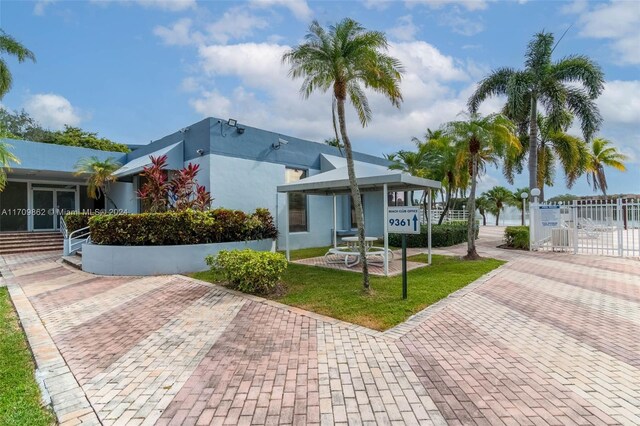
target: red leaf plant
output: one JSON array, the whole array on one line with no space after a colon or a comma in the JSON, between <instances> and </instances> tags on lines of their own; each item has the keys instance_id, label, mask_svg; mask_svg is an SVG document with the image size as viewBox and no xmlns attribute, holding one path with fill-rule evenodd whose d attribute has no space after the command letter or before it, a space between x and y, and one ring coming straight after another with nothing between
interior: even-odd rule
<instances>
[{"instance_id":1,"label":"red leaf plant","mask_svg":"<svg viewBox=\"0 0 640 426\"><path fill-rule=\"evenodd\" d=\"M169 181L167 169L167 155L157 157L150 156L152 165L144 168L141 176L146 178L144 183L138 192L138 197L147 203L149 212L160 212L170 210L182 210L191 209L204 211L210 208L213 199L207 189L197 183L196 179L200 166L189 163L185 168L176 172L175 176Z\"/></svg>"}]
</instances>

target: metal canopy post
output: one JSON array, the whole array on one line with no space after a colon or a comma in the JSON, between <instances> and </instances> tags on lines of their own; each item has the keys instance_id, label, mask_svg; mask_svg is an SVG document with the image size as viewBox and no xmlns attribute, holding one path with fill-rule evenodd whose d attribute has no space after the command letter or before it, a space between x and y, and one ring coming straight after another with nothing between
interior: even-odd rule
<instances>
[{"instance_id":1,"label":"metal canopy post","mask_svg":"<svg viewBox=\"0 0 640 426\"><path fill-rule=\"evenodd\" d=\"M336 195L334 192L333 197L333 247L336 248L337 246L337 206Z\"/></svg>"},{"instance_id":2,"label":"metal canopy post","mask_svg":"<svg viewBox=\"0 0 640 426\"><path fill-rule=\"evenodd\" d=\"M285 195L285 249L286 257L287 261L290 261L289 237L289 195L287 192Z\"/></svg>"},{"instance_id":3,"label":"metal canopy post","mask_svg":"<svg viewBox=\"0 0 640 426\"><path fill-rule=\"evenodd\" d=\"M383 254L384 262L384 275L388 277L388 232L387 228L388 216L388 186L387 183L383 184L383 208L384 228L383 226L384 232L384 256Z\"/></svg>"},{"instance_id":4,"label":"metal canopy post","mask_svg":"<svg viewBox=\"0 0 640 426\"><path fill-rule=\"evenodd\" d=\"M432 192L431 188L427 188L428 210L428 265L431 265L432 261L432 219L431 214Z\"/></svg>"}]
</instances>

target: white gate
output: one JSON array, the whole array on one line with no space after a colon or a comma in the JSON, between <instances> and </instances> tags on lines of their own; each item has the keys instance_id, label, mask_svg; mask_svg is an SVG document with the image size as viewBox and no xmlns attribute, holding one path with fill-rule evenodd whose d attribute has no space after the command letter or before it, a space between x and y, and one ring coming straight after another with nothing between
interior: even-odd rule
<instances>
[{"instance_id":1,"label":"white gate","mask_svg":"<svg viewBox=\"0 0 640 426\"><path fill-rule=\"evenodd\" d=\"M532 250L568 251L577 254L587 254L617 256L640 257L640 200L634 199L608 199L575 200L569 204L532 203L530 207L530 241Z\"/></svg>"}]
</instances>

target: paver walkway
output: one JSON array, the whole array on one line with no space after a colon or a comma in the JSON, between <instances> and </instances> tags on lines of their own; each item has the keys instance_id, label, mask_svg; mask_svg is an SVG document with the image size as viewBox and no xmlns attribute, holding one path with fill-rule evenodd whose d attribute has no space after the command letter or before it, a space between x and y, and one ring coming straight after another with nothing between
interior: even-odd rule
<instances>
[{"instance_id":1,"label":"paver walkway","mask_svg":"<svg viewBox=\"0 0 640 426\"><path fill-rule=\"evenodd\" d=\"M393 329L380 333L252 297L247 297L179 276L137 278L99 277L64 267L57 260L60 254L7 255L0 259L0 266L26 330L61 423L108 424L505 424L640 424L640 262L632 260L548 253L536 254L496 249L502 229L483 228L479 245L481 254L508 259L509 263L485 278ZM463 246L438 252L464 253Z\"/></svg>"}]
</instances>

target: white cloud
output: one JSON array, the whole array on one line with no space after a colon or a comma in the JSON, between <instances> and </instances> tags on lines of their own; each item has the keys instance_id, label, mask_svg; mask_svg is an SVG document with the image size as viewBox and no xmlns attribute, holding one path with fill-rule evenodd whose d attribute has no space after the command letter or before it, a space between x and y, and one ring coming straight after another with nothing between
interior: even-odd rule
<instances>
[{"instance_id":1,"label":"white cloud","mask_svg":"<svg viewBox=\"0 0 640 426\"><path fill-rule=\"evenodd\" d=\"M612 41L612 50L616 53L615 62L622 64L640 64L640 33L638 29L640 25L640 8L636 1L613 1L605 4L597 3L593 6L585 2L576 2L562 11L566 13L577 14L580 27L580 35L588 38L607 39Z\"/></svg>"},{"instance_id":2,"label":"white cloud","mask_svg":"<svg viewBox=\"0 0 640 426\"><path fill-rule=\"evenodd\" d=\"M306 0L251 0L251 4L257 7L268 8L275 6L280 6L288 8L293 15L299 20L304 21L310 20L313 14L312 11L308 5Z\"/></svg>"},{"instance_id":3,"label":"white cloud","mask_svg":"<svg viewBox=\"0 0 640 426\"><path fill-rule=\"evenodd\" d=\"M433 9L441 9L445 7L450 5L459 6L471 11L483 10L487 8L488 4L486 0L408 0L404 3L409 7L418 4L423 4L428 6Z\"/></svg>"},{"instance_id":4,"label":"white cloud","mask_svg":"<svg viewBox=\"0 0 640 426\"><path fill-rule=\"evenodd\" d=\"M195 40L194 36L191 32L192 21L188 18L182 18L169 27L161 26L157 26L153 29L153 33L162 39L165 44L170 45L186 45L191 44Z\"/></svg>"},{"instance_id":5,"label":"white cloud","mask_svg":"<svg viewBox=\"0 0 640 426\"><path fill-rule=\"evenodd\" d=\"M173 12L178 12L196 8L196 0L89 0L93 3L105 6L112 3L120 3L124 4L129 3L136 3L147 8L153 8Z\"/></svg>"},{"instance_id":6,"label":"white cloud","mask_svg":"<svg viewBox=\"0 0 640 426\"><path fill-rule=\"evenodd\" d=\"M396 26L387 30L387 33L391 35L394 38L401 41L410 41L414 39L420 28L413 23L412 15L406 15L398 18Z\"/></svg>"},{"instance_id":7,"label":"white cloud","mask_svg":"<svg viewBox=\"0 0 640 426\"><path fill-rule=\"evenodd\" d=\"M190 103L194 110L204 116L218 116L223 117L230 116L232 103L230 99L222 95L218 91L215 90L211 91L204 91L199 98L192 99Z\"/></svg>"},{"instance_id":8,"label":"white cloud","mask_svg":"<svg viewBox=\"0 0 640 426\"><path fill-rule=\"evenodd\" d=\"M281 56L290 48L284 45L264 43L240 43L231 45L212 45L199 47L200 75L206 76L208 84L215 84L216 77L235 78L238 82L233 90L224 92L220 89L205 89L192 98L190 104L196 111L204 116L233 116L249 125L292 134L301 137L320 141L332 135L331 118L331 94L314 93L308 100L303 100L299 92L301 80L291 80L288 76L288 68L281 64ZM459 113L466 109L466 99L474 88L470 86L461 91L451 86L462 82L470 82L467 67L424 41L391 43L389 53L400 60L406 69L401 85L404 101L401 111L394 107L382 95L367 92L374 118L367 128L362 128L352 108L347 109L348 126L356 149L379 154L411 146L411 136L422 136L428 127L436 128L446 121L457 119ZM483 110L497 105L502 106L500 99L483 104ZM377 140L373 146L370 139Z\"/></svg>"},{"instance_id":9,"label":"white cloud","mask_svg":"<svg viewBox=\"0 0 640 426\"><path fill-rule=\"evenodd\" d=\"M35 3L33 11L34 14L39 16L43 16L45 13L46 8L50 5L56 1L54 0L39 0L35 2Z\"/></svg>"},{"instance_id":10,"label":"white cloud","mask_svg":"<svg viewBox=\"0 0 640 426\"><path fill-rule=\"evenodd\" d=\"M29 97L24 104L23 107L30 115L44 126L56 130L62 129L65 125L75 126L79 125L82 120L80 113L65 97L51 93L46 94L36 94Z\"/></svg>"},{"instance_id":11,"label":"white cloud","mask_svg":"<svg viewBox=\"0 0 640 426\"><path fill-rule=\"evenodd\" d=\"M362 0L363 5L368 9L374 9L380 11L387 9L391 4L393 0Z\"/></svg>"},{"instance_id":12,"label":"white cloud","mask_svg":"<svg viewBox=\"0 0 640 426\"><path fill-rule=\"evenodd\" d=\"M605 83L605 88L601 96L596 100L601 112L605 123L612 123L632 125L637 127L640 122L640 80L630 81L613 80Z\"/></svg>"},{"instance_id":13,"label":"white cloud","mask_svg":"<svg viewBox=\"0 0 640 426\"><path fill-rule=\"evenodd\" d=\"M485 29L484 24L482 20L479 16L475 15L471 18L463 17L457 10L456 12L443 14L440 16L439 25L450 27L453 32L467 36L472 36L481 32Z\"/></svg>"},{"instance_id":14,"label":"white cloud","mask_svg":"<svg viewBox=\"0 0 640 426\"><path fill-rule=\"evenodd\" d=\"M249 13L248 11L241 8L233 8L226 11L221 18L207 27L208 33L211 39L217 42L225 44L231 39L242 39L247 37L253 35L254 29L263 29L268 27L268 22L263 18Z\"/></svg>"}]
</instances>

